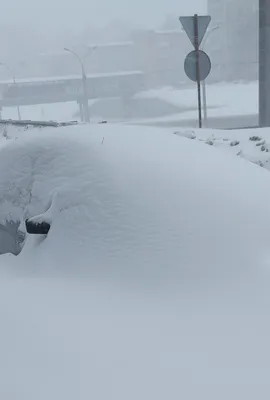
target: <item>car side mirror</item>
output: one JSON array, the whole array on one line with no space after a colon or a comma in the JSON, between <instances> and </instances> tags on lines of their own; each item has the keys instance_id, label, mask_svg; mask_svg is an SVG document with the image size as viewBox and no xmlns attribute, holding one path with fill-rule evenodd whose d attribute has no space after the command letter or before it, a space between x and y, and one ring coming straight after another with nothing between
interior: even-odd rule
<instances>
[{"instance_id":1,"label":"car side mirror","mask_svg":"<svg viewBox=\"0 0 270 400\"><path fill-rule=\"evenodd\" d=\"M47 235L50 229L50 225L49 223L44 221L40 222L36 222L30 219L27 219L25 222L26 230L28 234L34 234L43 235Z\"/></svg>"}]
</instances>

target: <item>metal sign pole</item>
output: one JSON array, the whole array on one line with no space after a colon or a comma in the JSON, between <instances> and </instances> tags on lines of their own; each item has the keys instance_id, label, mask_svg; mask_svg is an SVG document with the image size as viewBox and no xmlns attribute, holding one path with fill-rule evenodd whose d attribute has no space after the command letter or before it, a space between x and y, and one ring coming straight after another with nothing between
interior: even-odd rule
<instances>
[{"instance_id":1,"label":"metal sign pole","mask_svg":"<svg viewBox=\"0 0 270 400\"><path fill-rule=\"evenodd\" d=\"M198 116L199 128L202 128L202 113L201 94L200 74L200 60L199 45L199 41L198 22L198 16L196 13L194 16L194 35L195 41L194 45L196 53L196 78L197 82L198 102Z\"/></svg>"},{"instance_id":2,"label":"metal sign pole","mask_svg":"<svg viewBox=\"0 0 270 400\"><path fill-rule=\"evenodd\" d=\"M209 56L199 48L211 20L211 17L208 15L202 16L198 16L198 13L193 16L185 16L179 17L180 22L183 28L191 42L195 50L194 50L187 55L184 64L184 68L185 72L189 79L197 83L198 103L198 116L199 128L202 128L202 116L201 81L202 79L204 85L205 81L211 70L211 62ZM203 94L206 98L205 86L203 86ZM207 117L207 110L205 110L205 117ZM206 100L204 103L206 104Z\"/></svg>"},{"instance_id":3,"label":"metal sign pole","mask_svg":"<svg viewBox=\"0 0 270 400\"><path fill-rule=\"evenodd\" d=\"M203 114L204 124L204 128L207 127L207 103L206 88L206 84L205 80L202 80L202 90L203 106Z\"/></svg>"}]
</instances>

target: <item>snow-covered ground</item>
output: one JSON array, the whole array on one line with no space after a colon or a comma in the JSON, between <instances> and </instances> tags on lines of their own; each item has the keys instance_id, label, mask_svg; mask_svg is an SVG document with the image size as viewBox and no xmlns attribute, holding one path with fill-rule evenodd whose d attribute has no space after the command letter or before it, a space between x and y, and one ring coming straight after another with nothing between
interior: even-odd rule
<instances>
[{"instance_id":1,"label":"snow-covered ground","mask_svg":"<svg viewBox=\"0 0 270 400\"><path fill-rule=\"evenodd\" d=\"M256 114L258 113L258 82L252 82L250 83L225 83L206 85L207 99L208 117L219 117ZM164 100L178 107L194 107L194 111L190 111L160 119L164 121L177 118L180 120L187 120L197 118L197 88L195 84L191 89L182 89L176 90L172 88L166 88L144 92L137 95L140 98L157 98L161 100Z\"/></svg>"},{"instance_id":2,"label":"snow-covered ground","mask_svg":"<svg viewBox=\"0 0 270 400\"><path fill-rule=\"evenodd\" d=\"M208 118L218 117L256 115L258 112L258 82L250 83L224 83L207 85L207 92L208 114ZM168 104L179 107L179 113L157 118L144 118L143 120L138 117L132 117L133 122L145 122L162 121L166 122L175 121L183 121L197 118L197 97L196 86L195 83L192 87L178 90L171 88L163 88L140 93L135 96L135 100L146 99L161 100ZM74 102L64 103L21 107L22 119L49 120L67 120L74 119L74 115L78 112L78 105ZM17 112L16 108L4 108L2 118L17 118ZM106 110L104 114L106 117Z\"/></svg>"},{"instance_id":3,"label":"snow-covered ground","mask_svg":"<svg viewBox=\"0 0 270 400\"><path fill-rule=\"evenodd\" d=\"M40 105L30 106L21 106L20 109L22 119L39 120L45 120L45 121L49 120L64 121L72 119L75 112L78 112L78 105L74 102L68 102L66 103L56 103ZM2 116L3 119L18 119L18 115L17 108L9 107L3 109Z\"/></svg>"},{"instance_id":4,"label":"snow-covered ground","mask_svg":"<svg viewBox=\"0 0 270 400\"><path fill-rule=\"evenodd\" d=\"M179 136L194 140L197 140L206 144L220 149L245 159L253 163L270 170L270 151L269 128L264 129L232 130L226 131L228 130L187 129L181 129L173 133Z\"/></svg>"},{"instance_id":5,"label":"snow-covered ground","mask_svg":"<svg viewBox=\"0 0 270 400\"><path fill-rule=\"evenodd\" d=\"M268 398L270 364L269 360L270 250L269 171L226 151L189 138L193 132L175 133L171 130L108 124L22 131L12 129L5 134L0 143L0 221L23 219L45 213L44 217L53 221L47 238L27 237L25 246L19 256L1 256L0 283L0 398L13 400L57 399L156 399L249 400ZM200 131L204 140L213 133ZM258 136L270 132L256 130Z\"/></svg>"}]
</instances>

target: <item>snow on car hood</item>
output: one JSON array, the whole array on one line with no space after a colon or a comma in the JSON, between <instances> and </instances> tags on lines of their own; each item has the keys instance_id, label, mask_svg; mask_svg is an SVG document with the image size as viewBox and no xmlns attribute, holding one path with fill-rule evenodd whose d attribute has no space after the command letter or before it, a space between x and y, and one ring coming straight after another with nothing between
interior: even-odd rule
<instances>
[{"instance_id":1,"label":"snow on car hood","mask_svg":"<svg viewBox=\"0 0 270 400\"><path fill-rule=\"evenodd\" d=\"M209 270L213 274L235 273L242 264L247 269L259 264L268 256L268 229L270 216L268 210L270 195L267 172L195 142L177 137L165 131L114 126L99 127L74 127L45 132L41 135L25 132L19 140L9 141L1 147L0 168L1 219L9 218L21 221L23 227L25 218L45 213L44 218L53 222L47 239L27 238L26 245L20 256L38 257L39 263L63 265L67 268L76 262L76 267L90 273L110 273L117 270L120 276L141 274L153 278L153 273L163 279L170 276L208 276Z\"/></svg>"},{"instance_id":2,"label":"snow on car hood","mask_svg":"<svg viewBox=\"0 0 270 400\"><path fill-rule=\"evenodd\" d=\"M42 135L24 133L16 140L3 144L0 151L0 176L1 218L19 219L44 214L53 223L47 238L27 237L25 247L18 257L1 256L0 281L0 398L13 400L82 399L108 400L188 399L227 400L266 398L269 390L269 305L269 172L220 151L188 139L176 137L168 131L107 125L46 131Z\"/></svg>"}]
</instances>

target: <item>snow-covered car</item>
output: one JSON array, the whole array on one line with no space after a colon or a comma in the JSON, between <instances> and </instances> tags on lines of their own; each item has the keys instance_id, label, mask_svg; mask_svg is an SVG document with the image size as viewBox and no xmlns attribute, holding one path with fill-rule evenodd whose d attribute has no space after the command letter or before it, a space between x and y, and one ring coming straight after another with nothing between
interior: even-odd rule
<instances>
[{"instance_id":1,"label":"snow-covered car","mask_svg":"<svg viewBox=\"0 0 270 400\"><path fill-rule=\"evenodd\" d=\"M16 256L0 256L0 317L2 322L0 334L0 397L8 399L130 399L243 399L264 398L269 388L269 332L270 188L269 172L244 160L197 142L174 135L168 130L109 125L72 127L21 134L18 139L0 143L0 222L17 224L17 231L25 236L21 252ZM50 229L41 235L27 234L25 222L49 223Z\"/></svg>"}]
</instances>

